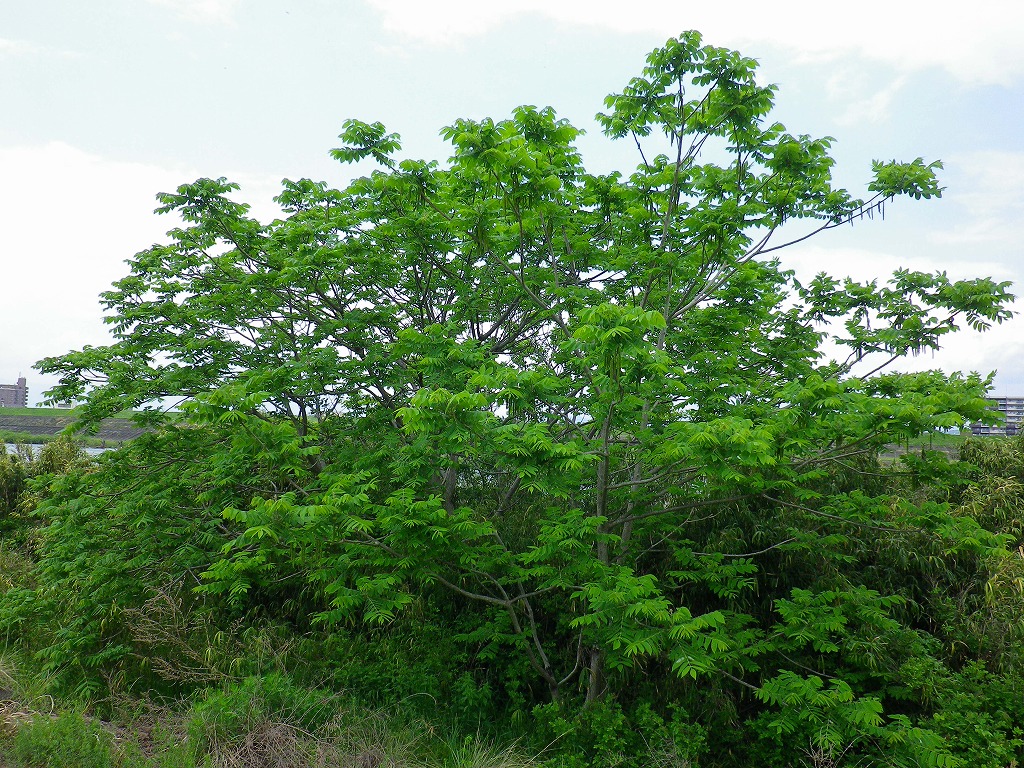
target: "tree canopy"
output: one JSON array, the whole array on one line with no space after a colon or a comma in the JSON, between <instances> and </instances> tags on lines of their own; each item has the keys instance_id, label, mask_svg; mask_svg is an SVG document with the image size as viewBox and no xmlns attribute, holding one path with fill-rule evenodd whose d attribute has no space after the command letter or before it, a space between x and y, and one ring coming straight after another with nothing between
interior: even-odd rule
<instances>
[{"instance_id":1,"label":"tree canopy","mask_svg":"<svg viewBox=\"0 0 1024 768\"><path fill-rule=\"evenodd\" d=\"M756 62L687 32L651 53L641 74L608 98L597 120L607 137L636 144L638 166L604 175L588 173L574 143L581 132L549 108L519 107L507 120L457 120L440 132L452 149L447 162L404 159L399 136L378 123L347 121L333 156L344 163L372 161L377 169L340 190L308 179L283 182L280 219L257 222L226 179L201 179L160 197L160 212L180 215L183 225L129 261L130 272L102 297L115 341L43 360L39 369L61 377L50 398L81 401L85 425L131 407L153 431L91 473L71 477L40 510L50 519L49 583L61 591L76 583L75 628L48 647L56 669L89 646L100 663L129 655L133 644L110 624L124 590L143 602L156 588L186 590L229 611L261 606L293 621L342 628L358 620L389 627L425 601L448 606L476 659L520 679L526 702L590 706L650 689L724 691L780 742L952 763L937 736L891 707L907 660L928 655L908 597L890 581L916 549L975 559L1006 543L947 500L902 491L950 472L941 455L909 461L885 482L876 455L886 445L987 417L984 377L891 371L893 361L936 347L961 325L980 331L1007 318L1008 284L900 270L882 284L819 275L803 285L777 259L785 247L862 220L898 197L939 197L938 161L876 162L864 198L832 184L831 138L792 133L771 118L776 89L756 82ZM79 555L117 529L120 543L86 568Z\"/></svg>"}]
</instances>

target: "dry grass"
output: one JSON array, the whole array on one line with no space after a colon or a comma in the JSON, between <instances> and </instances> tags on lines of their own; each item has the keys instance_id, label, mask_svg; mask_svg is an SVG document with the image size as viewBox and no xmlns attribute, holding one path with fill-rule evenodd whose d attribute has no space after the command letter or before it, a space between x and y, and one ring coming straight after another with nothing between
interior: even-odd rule
<instances>
[{"instance_id":1,"label":"dry grass","mask_svg":"<svg viewBox=\"0 0 1024 768\"><path fill-rule=\"evenodd\" d=\"M314 735L305 732L288 723L267 721L256 725L247 732L241 740L234 740L224 745L212 745L212 768L309 768L317 739Z\"/></svg>"},{"instance_id":2,"label":"dry grass","mask_svg":"<svg viewBox=\"0 0 1024 768\"><path fill-rule=\"evenodd\" d=\"M330 697L314 700L315 712L308 711L311 702L301 695L283 709L272 705L274 690L257 688L237 700L222 699L214 711L197 710L195 704L188 708L133 697L114 700L115 722L101 721L85 714L81 720L81 728L99 728L109 734L111 753L117 765L144 768L359 768L534 768L536 761L518 752L515 746L499 747L478 737L442 739L435 730L418 722L403 721L387 712L349 709ZM51 697L33 692L37 681L24 679L15 656L0 654L0 740L12 740L17 730L41 719L58 720Z\"/></svg>"},{"instance_id":3,"label":"dry grass","mask_svg":"<svg viewBox=\"0 0 1024 768\"><path fill-rule=\"evenodd\" d=\"M534 768L537 764L535 760L517 751L516 746L499 747L477 737L464 741L456 747L451 748L451 755L443 764L452 768Z\"/></svg>"},{"instance_id":4,"label":"dry grass","mask_svg":"<svg viewBox=\"0 0 1024 768\"><path fill-rule=\"evenodd\" d=\"M384 715L374 714L340 718L314 732L305 731L291 723L270 719L247 724L245 731L206 745L202 755L196 755L184 728L185 718L182 713L157 708L120 727L86 717L85 722L100 726L109 733L117 764L151 768L170 766L217 768L536 768L536 761L519 753L514 746L498 747L476 738L446 743L429 742L426 737L428 730L417 726L398 726ZM6 737L12 736L15 729L39 717L54 717L53 713L37 712L0 704L0 723L4 724Z\"/></svg>"},{"instance_id":5,"label":"dry grass","mask_svg":"<svg viewBox=\"0 0 1024 768\"><path fill-rule=\"evenodd\" d=\"M243 737L233 736L229 741L210 745L211 768L534 768L537 764L533 759L518 752L514 746L498 747L478 738L442 743L431 743L428 738L429 730L419 725L408 726L398 724L383 713L344 714L314 732L308 732L289 723L269 719L249 726Z\"/></svg>"},{"instance_id":6,"label":"dry grass","mask_svg":"<svg viewBox=\"0 0 1024 768\"><path fill-rule=\"evenodd\" d=\"M295 640L278 636L268 629L244 628L243 621L222 629L212 627L205 615L184 605L181 595L167 590L157 592L139 608L125 609L123 618L133 642L143 653L153 672L162 679L173 683L209 686L243 678L242 667L251 667L283 670Z\"/></svg>"},{"instance_id":7,"label":"dry grass","mask_svg":"<svg viewBox=\"0 0 1024 768\"><path fill-rule=\"evenodd\" d=\"M11 701L0 701L0 737L7 738L13 735L19 726L32 720L37 714L22 707L17 702Z\"/></svg>"},{"instance_id":8,"label":"dry grass","mask_svg":"<svg viewBox=\"0 0 1024 768\"><path fill-rule=\"evenodd\" d=\"M358 719L342 716L313 732L306 731L291 723L269 719L249 724L244 736L234 735L230 740L210 744L211 768L428 768L417 754L421 744L421 734L413 729L397 727L383 716L376 714L361 714Z\"/></svg>"},{"instance_id":9,"label":"dry grass","mask_svg":"<svg viewBox=\"0 0 1024 768\"><path fill-rule=\"evenodd\" d=\"M0 652L0 736L9 737L22 724L38 716L53 717L55 703L51 696L36 693L31 685L26 682L21 674L17 657L9 652Z\"/></svg>"},{"instance_id":10,"label":"dry grass","mask_svg":"<svg viewBox=\"0 0 1024 768\"><path fill-rule=\"evenodd\" d=\"M356 717L345 715L335 719L326 730L325 737L318 745L314 764L315 768L408 768L424 768L426 764L418 757L423 745L423 732L420 728L400 727L382 713L368 713Z\"/></svg>"}]
</instances>

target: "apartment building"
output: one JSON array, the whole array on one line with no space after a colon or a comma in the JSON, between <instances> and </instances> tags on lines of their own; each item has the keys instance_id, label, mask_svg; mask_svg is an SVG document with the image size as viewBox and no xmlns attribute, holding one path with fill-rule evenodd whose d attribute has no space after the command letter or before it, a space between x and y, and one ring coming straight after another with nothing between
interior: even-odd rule
<instances>
[{"instance_id":1,"label":"apartment building","mask_svg":"<svg viewBox=\"0 0 1024 768\"><path fill-rule=\"evenodd\" d=\"M990 425L974 424L970 427L974 435L1015 435L1019 429L1024 428L1024 397L998 397L989 399L991 404L990 408L1002 413L1004 420L1002 424Z\"/></svg>"},{"instance_id":2,"label":"apartment building","mask_svg":"<svg viewBox=\"0 0 1024 768\"><path fill-rule=\"evenodd\" d=\"M25 377L19 377L16 384L0 384L0 407L28 407L28 390Z\"/></svg>"}]
</instances>

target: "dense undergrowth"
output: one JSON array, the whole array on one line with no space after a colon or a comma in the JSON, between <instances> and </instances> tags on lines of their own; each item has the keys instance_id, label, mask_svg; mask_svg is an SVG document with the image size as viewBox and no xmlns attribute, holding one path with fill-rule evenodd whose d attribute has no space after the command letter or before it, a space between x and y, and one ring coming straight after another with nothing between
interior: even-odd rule
<instances>
[{"instance_id":1,"label":"dense undergrowth","mask_svg":"<svg viewBox=\"0 0 1024 768\"><path fill-rule=\"evenodd\" d=\"M206 548L195 548L184 561L174 537L143 552L138 528L105 520L95 530L70 509L58 520L52 500L97 473L114 472L130 451L90 460L65 439L49 445L35 459L29 450L0 456L0 617L5 647L0 658L0 723L5 760L16 767L186 766L653 766L844 766L844 751L865 753L855 735L839 750L819 748L799 730L823 726L812 716L783 729L772 700L722 676L690 681L666 674L657 661L614 673L614 695L584 707L582 698L549 702L521 661L496 651L475 629L482 622L478 606L427 593L387 626L319 626L308 621L310 595L250 594L244 604L194 593L203 558L215 559L226 534L210 530ZM821 681L839 672L905 726L900 738L921 740L921 751L948 755L933 764L1005 767L1024 757L1024 678L1022 605L1024 508L1024 441L991 438L965 441L950 482L906 485L901 468L877 466L830 482L880 482L918 499L939 499L1003 538L1005 546L956 551L927 533L884 540L869 529L852 538L844 577L862 584L846 617L835 594L825 603L799 589L773 603L787 619L802 609L832 614L817 631L790 621L793 632L786 655L799 667L812 662ZM51 559L69 557L70 546L89 558L57 572ZM818 567L811 557L789 559L788 572L799 573ZM837 652L806 656L801 649L834 644ZM824 682L817 695L842 699L842 690ZM944 460L927 452L905 458L910 463Z\"/></svg>"}]
</instances>

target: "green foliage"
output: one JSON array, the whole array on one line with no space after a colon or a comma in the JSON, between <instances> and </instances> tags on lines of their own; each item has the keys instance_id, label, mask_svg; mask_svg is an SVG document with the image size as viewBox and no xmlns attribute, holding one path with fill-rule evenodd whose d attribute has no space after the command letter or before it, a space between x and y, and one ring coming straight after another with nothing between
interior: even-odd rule
<instances>
[{"instance_id":1,"label":"green foliage","mask_svg":"<svg viewBox=\"0 0 1024 768\"><path fill-rule=\"evenodd\" d=\"M96 723L83 717L80 713L63 713L56 718L36 717L18 729L13 741L12 758L18 768L113 768L115 764L112 736Z\"/></svg>"},{"instance_id":2,"label":"green foliage","mask_svg":"<svg viewBox=\"0 0 1024 768\"><path fill-rule=\"evenodd\" d=\"M25 444L16 445L12 451L0 444L0 534L1 540L16 544L21 542L32 525L30 519L32 512L46 493L50 480L66 472L86 469L91 465L91 461L76 442L67 436L61 435L48 442L38 451Z\"/></svg>"},{"instance_id":3,"label":"green foliage","mask_svg":"<svg viewBox=\"0 0 1024 768\"><path fill-rule=\"evenodd\" d=\"M909 686L925 690L934 707L933 713L922 724L943 737L957 755L961 755L966 765L988 768L1002 768L1021 760L1024 734L1019 724L1023 715L1018 680L988 671L978 662L969 663L959 671L951 672L940 665L911 662L904 669L904 682Z\"/></svg>"},{"instance_id":4,"label":"green foliage","mask_svg":"<svg viewBox=\"0 0 1024 768\"><path fill-rule=\"evenodd\" d=\"M38 458L39 467L55 470L57 474L44 474L33 516L44 524L36 535L38 554L34 586L10 590L0 601L0 625L25 638L46 671L81 696L97 692L103 684L97 673L129 664L137 674L139 665L133 660L130 628L123 623L125 606L140 606L160 591L180 592L182 573L209 562L219 543L211 531L220 521L187 513L197 487L189 473L164 474L140 470L132 449L111 453L96 467L69 448L55 442L45 448ZM149 435L140 442L152 457L181 437L172 431L158 437ZM189 449L198 460L201 454L199 434L193 430L188 436ZM110 507L105 503L110 493L115 493L120 504ZM107 682L128 671L124 668Z\"/></svg>"},{"instance_id":5,"label":"green foliage","mask_svg":"<svg viewBox=\"0 0 1024 768\"><path fill-rule=\"evenodd\" d=\"M957 464L927 451L886 469L876 459L885 447L987 417L984 377L887 371L900 358L933 349L962 324L979 331L1010 317L1008 284L900 270L883 284L818 276L803 286L775 260L777 250L871 215L896 196L937 197L936 163L875 163L865 200L832 185L831 139L795 134L771 119L775 87L758 85L754 60L704 43L691 31L651 53L643 72L606 100L599 122L607 135L637 144L641 163L629 173L590 174L575 146L579 131L549 108L519 107L507 120L458 120L441 131L453 154L446 164L399 157L401 141L381 124L346 121L336 159L377 162L377 170L339 190L311 180L285 181L275 222L255 221L227 179L201 179L158 198L184 225L129 261L130 273L103 295L115 342L43 360L40 369L61 379L51 398L79 401L83 429L127 408L151 431L89 471L72 467L52 483L36 513L42 523L35 587L9 592L0 606L0 623L31 635L45 667L80 695L147 674L161 645L140 638L138 612L162 596L221 626L257 626L266 619L302 632L336 632L326 670L338 682L357 678L344 649L380 637L367 674L384 679L388 652L410 661L410 680L386 685L397 696L413 687L452 700L461 722L473 711L535 716L597 763L639 753L638 738L669 744L681 761L707 751L734 766L772 746L777 761L806 747L854 761L955 762L927 718L938 715L898 674L910 661L963 662L930 642L970 634L987 651L993 632L944 626L937 594L958 583L965 606L999 596L998 637L1011 639L1010 597L1021 580L1010 544L1017 520L1008 504L985 507ZM203 704L215 724L272 694L247 682ZM760 742L726 735L738 723L765 736ZM672 696L693 714L670 714Z\"/></svg>"},{"instance_id":6,"label":"green foliage","mask_svg":"<svg viewBox=\"0 0 1024 768\"><path fill-rule=\"evenodd\" d=\"M570 713L554 704L538 706L534 713L538 727L534 739L543 749L541 755L545 763L563 768L582 768L592 766L637 766L686 766L699 764L699 759L707 753L707 735L704 728L693 723L690 714L676 706L670 706L667 715L656 713L647 702L628 712L619 704L603 700L582 713Z\"/></svg>"},{"instance_id":7,"label":"green foliage","mask_svg":"<svg viewBox=\"0 0 1024 768\"><path fill-rule=\"evenodd\" d=\"M203 756L197 756L193 746L186 739L182 740L172 728L167 728L165 724L159 723L148 725L145 733L133 734L134 738L119 745L118 755L119 765L125 768L134 768L141 765L147 768L208 768L211 762Z\"/></svg>"},{"instance_id":8,"label":"green foliage","mask_svg":"<svg viewBox=\"0 0 1024 768\"><path fill-rule=\"evenodd\" d=\"M668 713L658 714L645 701L628 712L617 703L601 701L583 713L567 714L551 704L540 708L535 712L540 727L538 732L548 740L546 754L554 765L570 768L577 766L679 766L698 765L701 757L707 756L708 750L706 729L694 723L690 715L679 707L670 706Z\"/></svg>"},{"instance_id":9,"label":"green foliage","mask_svg":"<svg viewBox=\"0 0 1024 768\"><path fill-rule=\"evenodd\" d=\"M229 749L232 744L262 724L280 722L312 733L331 720L337 710L337 702L324 691L296 687L289 679L276 675L263 677L248 678L221 691L208 690L203 697L193 705L188 729L190 742L198 754L215 753Z\"/></svg>"},{"instance_id":10,"label":"green foliage","mask_svg":"<svg viewBox=\"0 0 1024 768\"><path fill-rule=\"evenodd\" d=\"M31 452L21 449L11 454L4 446L0 452L0 534L8 536L13 529L19 527L19 520L22 516L21 501L26 490L31 460Z\"/></svg>"},{"instance_id":11,"label":"green foliage","mask_svg":"<svg viewBox=\"0 0 1024 768\"><path fill-rule=\"evenodd\" d=\"M42 434L31 432L0 430L0 443L32 445L44 445L59 439L60 435ZM100 437L84 436L79 435L75 437L75 442L83 446L94 448L111 448L118 447L122 442L121 440L105 439Z\"/></svg>"}]
</instances>

